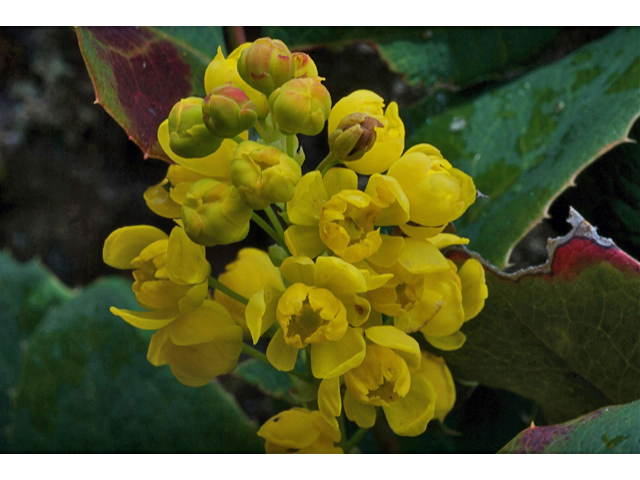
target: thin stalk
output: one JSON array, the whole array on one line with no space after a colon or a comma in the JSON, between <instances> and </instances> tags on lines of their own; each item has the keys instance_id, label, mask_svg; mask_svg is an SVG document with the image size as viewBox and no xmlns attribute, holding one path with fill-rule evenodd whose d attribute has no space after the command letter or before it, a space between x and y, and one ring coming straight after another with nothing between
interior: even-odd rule
<instances>
[{"instance_id":1,"label":"thin stalk","mask_svg":"<svg viewBox=\"0 0 640 480\"><path fill-rule=\"evenodd\" d=\"M273 210L271 206L270 206L265 209L265 211L271 223L283 241L284 241L284 230L276 214Z\"/></svg>"},{"instance_id":2,"label":"thin stalk","mask_svg":"<svg viewBox=\"0 0 640 480\"><path fill-rule=\"evenodd\" d=\"M215 278L209 275L208 281L208 285L213 288L222 292L223 293L245 305L247 305L249 301L246 297L242 296L223 284Z\"/></svg>"},{"instance_id":3,"label":"thin stalk","mask_svg":"<svg viewBox=\"0 0 640 480\"><path fill-rule=\"evenodd\" d=\"M309 345L308 345L305 350L306 355L305 356L305 361L306 373L307 377L312 378L313 378L313 375L311 367L311 357L310 350L311 346Z\"/></svg>"},{"instance_id":4,"label":"thin stalk","mask_svg":"<svg viewBox=\"0 0 640 480\"><path fill-rule=\"evenodd\" d=\"M284 242L279 236L277 232L263 219L254 211L252 215L252 220L259 226L279 245L284 249L287 250L286 244Z\"/></svg>"},{"instance_id":5,"label":"thin stalk","mask_svg":"<svg viewBox=\"0 0 640 480\"><path fill-rule=\"evenodd\" d=\"M238 135L239 136L232 137L231 140L232 140L239 144L245 141L243 138Z\"/></svg>"},{"instance_id":6,"label":"thin stalk","mask_svg":"<svg viewBox=\"0 0 640 480\"><path fill-rule=\"evenodd\" d=\"M344 453L350 453L352 449L358 445L361 440L365 437L369 429L365 428L360 428L346 443L344 447Z\"/></svg>"},{"instance_id":7,"label":"thin stalk","mask_svg":"<svg viewBox=\"0 0 640 480\"><path fill-rule=\"evenodd\" d=\"M255 358L269 365L271 365L266 355L256 349L245 343L243 343L243 345L242 352Z\"/></svg>"},{"instance_id":8,"label":"thin stalk","mask_svg":"<svg viewBox=\"0 0 640 480\"><path fill-rule=\"evenodd\" d=\"M329 153L321 162L316 169L317 170L321 172L322 176L324 176L328 170L337 164L338 162L337 158L334 156L332 152L329 152Z\"/></svg>"},{"instance_id":9,"label":"thin stalk","mask_svg":"<svg viewBox=\"0 0 640 480\"><path fill-rule=\"evenodd\" d=\"M287 155L292 158L294 157L294 135L286 135L286 145Z\"/></svg>"},{"instance_id":10,"label":"thin stalk","mask_svg":"<svg viewBox=\"0 0 640 480\"><path fill-rule=\"evenodd\" d=\"M270 137L265 129L260 122L261 121L256 121L254 127L262 139L266 144L270 144Z\"/></svg>"},{"instance_id":11,"label":"thin stalk","mask_svg":"<svg viewBox=\"0 0 640 480\"><path fill-rule=\"evenodd\" d=\"M346 454L347 450L346 449L347 441L346 434L345 415L344 410L338 418L338 421L341 434L341 440L340 445L342 446L343 450Z\"/></svg>"}]
</instances>

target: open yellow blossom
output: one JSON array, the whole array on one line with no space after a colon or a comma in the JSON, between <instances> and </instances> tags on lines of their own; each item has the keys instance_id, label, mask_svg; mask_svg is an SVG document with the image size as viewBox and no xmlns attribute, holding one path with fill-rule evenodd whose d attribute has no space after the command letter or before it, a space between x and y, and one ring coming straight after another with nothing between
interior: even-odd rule
<instances>
[{"instance_id":1,"label":"open yellow blossom","mask_svg":"<svg viewBox=\"0 0 640 480\"><path fill-rule=\"evenodd\" d=\"M181 217L181 207L187 192L192 184L198 180L205 178L205 176L190 170L180 165L175 164L169 166L166 177L159 183L147 189L144 193L144 199L147 205L153 212L162 217L176 219Z\"/></svg>"},{"instance_id":2,"label":"open yellow blossom","mask_svg":"<svg viewBox=\"0 0 640 480\"><path fill-rule=\"evenodd\" d=\"M182 315L156 332L151 339L147 356L149 362L156 366L169 364L171 371L180 382L188 386L197 387L204 385L217 376L227 373L233 369L237 363L242 349L242 329L236 324L223 306L213 300L205 300L203 304L193 312Z\"/></svg>"},{"instance_id":3,"label":"open yellow blossom","mask_svg":"<svg viewBox=\"0 0 640 480\"><path fill-rule=\"evenodd\" d=\"M411 224L399 226L405 233L416 238L427 238L442 232L448 223L460 217L475 200L476 196L476 191L472 178L458 169L452 168L450 163L444 159L436 148L426 144L420 144L410 149L389 168L388 175L396 179L407 196L411 205L410 216Z\"/></svg>"},{"instance_id":4,"label":"open yellow blossom","mask_svg":"<svg viewBox=\"0 0 640 480\"><path fill-rule=\"evenodd\" d=\"M351 161L345 161L344 165L360 174L369 175L386 171L402 154L404 147L405 130L404 125L399 116L397 103L391 102L383 114L384 100L380 96L368 90L358 90L343 98L335 104L329 116L328 123L328 130L330 135L335 130L341 120L352 113L363 113L379 121L383 126L375 129L377 138L374 146L359 159Z\"/></svg>"},{"instance_id":5,"label":"open yellow blossom","mask_svg":"<svg viewBox=\"0 0 640 480\"><path fill-rule=\"evenodd\" d=\"M204 301L208 292L207 282L211 267L205 258L204 247L197 245L190 240L182 228L174 227L170 236L155 227L145 226L131 226L116 230L106 239L103 251L103 259L108 265L123 269L133 269L134 282L132 288L139 304L150 311L132 311L111 307L111 312L138 328L152 330L164 327L183 314L195 311Z\"/></svg>"},{"instance_id":6,"label":"open yellow blossom","mask_svg":"<svg viewBox=\"0 0 640 480\"><path fill-rule=\"evenodd\" d=\"M437 356L423 351L419 368L412 370L412 373L425 379L431 383L436 393L434 417L442 422L446 416L454 406L456 398L456 391L452 376L443 358Z\"/></svg>"},{"instance_id":7,"label":"open yellow blossom","mask_svg":"<svg viewBox=\"0 0 640 480\"><path fill-rule=\"evenodd\" d=\"M230 81L242 89L258 109L260 119L266 117L268 113L268 108L267 97L262 93L248 85L240 76L237 69L237 63L242 51L250 47L253 44L249 42L238 46L226 59L220 46L216 55L207 68L205 72L204 84L206 93L210 93L215 88L224 85Z\"/></svg>"},{"instance_id":8,"label":"open yellow blossom","mask_svg":"<svg viewBox=\"0 0 640 480\"><path fill-rule=\"evenodd\" d=\"M280 453L298 453L302 454L321 453L344 453L340 447L335 446L341 439L341 434L339 429L327 423L319 411L311 411L301 408L293 408L276 415L269 419L258 431L258 435L265 439L265 450L267 454Z\"/></svg>"},{"instance_id":9,"label":"open yellow blossom","mask_svg":"<svg viewBox=\"0 0 640 480\"><path fill-rule=\"evenodd\" d=\"M408 200L395 180L389 177L377 174L371 176L364 192L357 190L357 175L351 170L340 168L333 168L324 177L317 171L305 175L298 184L294 195L287 205L288 218L294 224L285 231L285 240L292 254L315 257L327 248L349 263L357 263L364 259L385 265L393 264L398 255L403 243L403 238L381 234L378 227L403 223L408 217Z\"/></svg>"},{"instance_id":10,"label":"open yellow blossom","mask_svg":"<svg viewBox=\"0 0 640 480\"><path fill-rule=\"evenodd\" d=\"M238 252L236 260L225 267L225 272L217 278L221 283L244 297L249 298L268 284L272 285L281 291L284 291L284 286L280 272L272 263L266 252L253 248L244 248ZM216 289L214 293L214 299L221 304L228 310L232 317L243 329L246 339L251 336L245 320L245 305Z\"/></svg>"},{"instance_id":11,"label":"open yellow blossom","mask_svg":"<svg viewBox=\"0 0 640 480\"><path fill-rule=\"evenodd\" d=\"M315 378L331 378L339 376L361 363L365 353L365 342L359 327L368 320L371 309L369 302L361 295L369 289L369 285L384 282L387 277L379 279L336 257L319 257L315 263L308 257L289 257L283 263L279 270L290 285L286 290L267 284L250 298L246 311L246 323L256 344L261 335L277 321L280 326L268 345L267 356L273 366L282 371L293 370L299 350L310 344L311 368Z\"/></svg>"},{"instance_id":12,"label":"open yellow blossom","mask_svg":"<svg viewBox=\"0 0 640 480\"><path fill-rule=\"evenodd\" d=\"M390 427L396 434L404 436L417 436L425 431L428 423L434 416L436 393L432 385L422 377L411 373L410 368L416 369L420 366L421 355L418 343L408 335L391 326L370 327L365 332L368 340L365 357L361 365L345 373L344 380L347 388L344 398L344 406L347 417L363 428L371 428L375 422L376 412L374 407L382 407Z\"/></svg>"}]
</instances>

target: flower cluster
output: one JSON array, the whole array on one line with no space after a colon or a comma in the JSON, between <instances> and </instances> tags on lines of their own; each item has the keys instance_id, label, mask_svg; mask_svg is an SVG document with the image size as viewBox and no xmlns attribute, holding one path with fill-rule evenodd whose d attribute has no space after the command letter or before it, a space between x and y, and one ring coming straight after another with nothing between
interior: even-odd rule
<instances>
[{"instance_id":1,"label":"flower cluster","mask_svg":"<svg viewBox=\"0 0 640 480\"><path fill-rule=\"evenodd\" d=\"M456 401L453 380L444 360L425 349L456 350L466 341L460 327L479 313L487 296L483 266L472 258L458 266L440 252L447 246L469 243L448 228L477 198L472 178L452 166L435 147L424 143L405 150L405 130L395 101L386 106L381 96L366 90L356 91L334 104L312 59L304 53L291 53L282 41L264 38L239 46L226 59L220 50L205 72L206 98L189 97L178 102L157 131L160 144L172 162L165 179L145 192L144 199L152 211L177 223L169 235L151 226L127 226L112 233L104 243L104 262L116 268L133 270L133 291L144 312L112 308L111 312L137 328L156 330L149 345L148 360L156 366L168 364L178 381L198 387L235 368L242 352L259 357L314 392L313 399L269 419L257 433L265 439L266 452L281 453L343 452L353 447L337 420L343 415L363 429L371 428L381 410L394 433L411 437L423 433L432 418L443 420ZM246 237L252 222L272 237L275 243L268 252L244 247L221 275L212 278L204 248L239 242ZM315 170L303 176L301 167L306 157L295 135L318 135L328 123L330 153ZM269 337L266 356L250 345ZM295 366L306 363L306 374Z\"/></svg>"}]
</instances>

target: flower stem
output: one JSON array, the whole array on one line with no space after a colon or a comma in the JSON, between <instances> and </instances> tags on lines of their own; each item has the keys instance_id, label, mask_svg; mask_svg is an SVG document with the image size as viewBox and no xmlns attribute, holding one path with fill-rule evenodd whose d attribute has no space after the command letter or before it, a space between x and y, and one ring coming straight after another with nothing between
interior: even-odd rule
<instances>
[{"instance_id":1,"label":"flower stem","mask_svg":"<svg viewBox=\"0 0 640 480\"><path fill-rule=\"evenodd\" d=\"M213 288L220 291L225 294L243 304L247 305L249 301L246 297L242 296L223 284L215 278L209 275L208 281L208 285Z\"/></svg>"},{"instance_id":2,"label":"flower stem","mask_svg":"<svg viewBox=\"0 0 640 480\"><path fill-rule=\"evenodd\" d=\"M279 235L284 242L284 230L276 214L273 210L271 206L270 206L265 209L265 211L268 217L274 228Z\"/></svg>"},{"instance_id":3,"label":"flower stem","mask_svg":"<svg viewBox=\"0 0 640 480\"><path fill-rule=\"evenodd\" d=\"M283 239L281 239L276 231L263 219L254 211L252 215L252 220L259 226L279 245L284 249L288 251L285 243Z\"/></svg>"},{"instance_id":4,"label":"flower stem","mask_svg":"<svg viewBox=\"0 0 640 480\"><path fill-rule=\"evenodd\" d=\"M294 150L294 140L295 136L293 135L286 135L286 145L287 155L292 158L293 158L295 153Z\"/></svg>"},{"instance_id":5,"label":"flower stem","mask_svg":"<svg viewBox=\"0 0 640 480\"><path fill-rule=\"evenodd\" d=\"M344 447L344 452L349 454L351 450L358 445L358 444L366 435L369 429L366 428L360 428L346 443Z\"/></svg>"},{"instance_id":6,"label":"flower stem","mask_svg":"<svg viewBox=\"0 0 640 480\"><path fill-rule=\"evenodd\" d=\"M233 137L230 139L234 141L238 144L244 142L244 139L238 135L238 136Z\"/></svg>"},{"instance_id":7,"label":"flower stem","mask_svg":"<svg viewBox=\"0 0 640 480\"><path fill-rule=\"evenodd\" d=\"M266 355L258 350L245 343L243 343L242 352L255 358L267 364L271 365Z\"/></svg>"},{"instance_id":8,"label":"flower stem","mask_svg":"<svg viewBox=\"0 0 640 480\"><path fill-rule=\"evenodd\" d=\"M254 127L262 139L266 144L270 144L270 137L265 129L260 122L261 121L256 121Z\"/></svg>"},{"instance_id":9,"label":"flower stem","mask_svg":"<svg viewBox=\"0 0 640 480\"><path fill-rule=\"evenodd\" d=\"M320 171L323 177L329 169L333 167L334 165L338 163L338 161L331 151L321 162L316 169L316 170Z\"/></svg>"}]
</instances>

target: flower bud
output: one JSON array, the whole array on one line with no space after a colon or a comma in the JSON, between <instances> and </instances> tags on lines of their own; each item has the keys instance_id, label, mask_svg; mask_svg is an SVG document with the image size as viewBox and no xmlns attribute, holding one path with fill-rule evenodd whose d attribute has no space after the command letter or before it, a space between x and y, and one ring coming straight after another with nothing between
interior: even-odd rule
<instances>
[{"instance_id":1,"label":"flower bud","mask_svg":"<svg viewBox=\"0 0 640 480\"><path fill-rule=\"evenodd\" d=\"M357 160L363 157L374 145L377 139L376 128L383 128L383 124L374 118L362 113L354 113L347 116L341 121L333 132L329 135L329 145L332 152L340 161L348 161Z\"/></svg>"},{"instance_id":2,"label":"flower bud","mask_svg":"<svg viewBox=\"0 0 640 480\"><path fill-rule=\"evenodd\" d=\"M215 88L210 94L206 96L202 104L202 110L204 123L211 133L219 137L228 138L234 137L242 132L247 130L254 125L258 117L258 109L243 90L232 84L226 84Z\"/></svg>"},{"instance_id":3,"label":"flower bud","mask_svg":"<svg viewBox=\"0 0 640 480\"><path fill-rule=\"evenodd\" d=\"M272 203L289 201L293 196L296 185L301 177L301 169L296 161L275 147L263 145L252 141L245 141L238 145L235 152L230 174L232 182L247 205L256 210L261 210L266 208Z\"/></svg>"},{"instance_id":4,"label":"flower bud","mask_svg":"<svg viewBox=\"0 0 640 480\"><path fill-rule=\"evenodd\" d=\"M241 52L237 65L238 73L247 84L268 96L272 92L293 77L295 69L295 64L288 48L282 41L265 37L257 40L248 48Z\"/></svg>"},{"instance_id":5,"label":"flower bud","mask_svg":"<svg viewBox=\"0 0 640 480\"><path fill-rule=\"evenodd\" d=\"M170 113L168 119L168 126L170 137L169 146L174 153L182 157L189 158L200 158L211 154L218 150L222 143L223 139L214 135L208 130L203 121L202 104L202 99L195 97L188 97L175 104Z\"/></svg>"},{"instance_id":6,"label":"flower bud","mask_svg":"<svg viewBox=\"0 0 640 480\"><path fill-rule=\"evenodd\" d=\"M274 245L269 246L268 251L269 259L271 260L272 264L279 268L283 261L290 256L285 249L275 243Z\"/></svg>"},{"instance_id":7,"label":"flower bud","mask_svg":"<svg viewBox=\"0 0 640 480\"><path fill-rule=\"evenodd\" d=\"M291 80L273 92L269 98L269 106L280 131L288 135L302 134L311 136L319 134L322 130L331 110L331 98L329 92L321 83L322 77L316 77L310 78L302 77Z\"/></svg>"},{"instance_id":8,"label":"flower bud","mask_svg":"<svg viewBox=\"0 0 640 480\"><path fill-rule=\"evenodd\" d=\"M300 52L294 52L292 55L295 67L294 78L307 77L314 77L318 76L317 68L310 56L304 53Z\"/></svg>"},{"instance_id":9,"label":"flower bud","mask_svg":"<svg viewBox=\"0 0 640 480\"><path fill-rule=\"evenodd\" d=\"M192 185L185 197L181 212L185 230L192 241L207 246L224 245L237 242L245 238L248 233L252 210L243 202L235 188L219 181L207 178L199 180Z\"/></svg>"}]
</instances>

